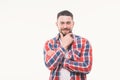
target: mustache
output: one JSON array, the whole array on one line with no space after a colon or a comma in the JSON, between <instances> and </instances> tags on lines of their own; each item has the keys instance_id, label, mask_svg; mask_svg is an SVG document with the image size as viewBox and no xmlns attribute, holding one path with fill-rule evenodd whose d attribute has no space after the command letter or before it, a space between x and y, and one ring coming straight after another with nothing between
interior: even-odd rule
<instances>
[{"instance_id":1,"label":"mustache","mask_svg":"<svg viewBox=\"0 0 120 80\"><path fill-rule=\"evenodd\" d=\"M67 28L63 28L65 29L61 29L64 30L71 30Z\"/></svg>"},{"instance_id":2,"label":"mustache","mask_svg":"<svg viewBox=\"0 0 120 80\"><path fill-rule=\"evenodd\" d=\"M67 35L63 33L62 30L69 30L69 33L72 33L72 30L67 28L63 28L65 29L61 29L60 31L63 35L63 36ZM72 37L72 36L71 35L71 37Z\"/></svg>"}]
</instances>

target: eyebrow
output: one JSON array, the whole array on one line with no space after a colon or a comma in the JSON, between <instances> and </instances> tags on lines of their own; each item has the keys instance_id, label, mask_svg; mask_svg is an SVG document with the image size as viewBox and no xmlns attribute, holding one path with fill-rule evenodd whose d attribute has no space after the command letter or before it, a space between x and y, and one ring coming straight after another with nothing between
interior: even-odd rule
<instances>
[{"instance_id":1,"label":"eyebrow","mask_svg":"<svg viewBox=\"0 0 120 80\"><path fill-rule=\"evenodd\" d=\"M62 22L67 23L68 22L72 22L70 21L65 21L67 22L63 21L59 21Z\"/></svg>"},{"instance_id":2,"label":"eyebrow","mask_svg":"<svg viewBox=\"0 0 120 80\"><path fill-rule=\"evenodd\" d=\"M66 24L64 23L69 24L71 23L71 21L63 22L65 21L60 21L61 24Z\"/></svg>"}]
</instances>

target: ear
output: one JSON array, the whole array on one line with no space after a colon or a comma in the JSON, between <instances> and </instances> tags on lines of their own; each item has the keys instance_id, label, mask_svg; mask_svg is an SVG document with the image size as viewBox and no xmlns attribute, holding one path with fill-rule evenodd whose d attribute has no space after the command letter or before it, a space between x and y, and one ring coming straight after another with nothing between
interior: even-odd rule
<instances>
[{"instance_id":1,"label":"ear","mask_svg":"<svg viewBox=\"0 0 120 80\"><path fill-rule=\"evenodd\" d=\"M73 25L74 27L74 23L75 23L73 20Z\"/></svg>"},{"instance_id":2,"label":"ear","mask_svg":"<svg viewBox=\"0 0 120 80\"><path fill-rule=\"evenodd\" d=\"M72 24L73 25L72 28L74 27L74 20Z\"/></svg>"},{"instance_id":3,"label":"ear","mask_svg":"<svg viewBox=\"0 0 120 80\"><path fill-rule=\"evenodd\" d=\"M56 26L58 26L58 23L56 21Z\"/></svg>"}]
</instances>

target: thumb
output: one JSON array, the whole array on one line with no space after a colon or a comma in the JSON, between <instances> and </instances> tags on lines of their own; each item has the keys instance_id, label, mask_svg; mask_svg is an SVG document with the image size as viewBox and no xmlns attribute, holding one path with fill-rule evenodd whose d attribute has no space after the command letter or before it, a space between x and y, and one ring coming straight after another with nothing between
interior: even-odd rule
<instances>
[{"instance_id":1,"label":"thumb","mask_svg":"<svg viewBox=\"0 0 120 80\"><path fill-rule=\"evenodd\" d=\"M64 37L62 33L60 33L61 40L63 37Z\"/></svg>"}]
</instances>

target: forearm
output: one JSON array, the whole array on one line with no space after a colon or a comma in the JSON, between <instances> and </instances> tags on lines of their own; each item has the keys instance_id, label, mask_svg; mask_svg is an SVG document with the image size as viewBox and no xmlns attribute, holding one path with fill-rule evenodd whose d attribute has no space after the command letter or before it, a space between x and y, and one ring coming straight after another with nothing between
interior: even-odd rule
<instances>
[{"instance_id":1,"label":"forearm","mask_svg":"<svg viewBox=\"0 0 120 80\"><path fill-rule=\"evenodd\" d=\"M72 55L73 57L72 58L68 58L64 59L63 66L64 67L71 71L75 72L88 73L90 72L92 65L92 49L90 45L90 44L87 43L86 46L85 46L79 50L74 50L72 51Z\"/></svg>"},{"instance_id":2,"label":"forearm","mask_svg":"<svg viewBox=\"0 0 120 80\"><path fill-rule=\"evenodd\" d=\"M52 70L56 68L59 64L62 64L62 60L64 56L64 49L62 47L58 47L56 51L52 50L45 51L45 55L44 53L45 59L45 63L48 68L48 69Z\"/></svg>"},{"instance_id":3,"label":"forearm","mask_svg":"<svg viewBox=\"0 0 120 80\"><path fill-rule=\"evenodd\" d=\"M92 61L87 62L83 62L75 61L67 59L64 59L63 67L69 70L70 71L75 72L88 73L90 72L92 64Z\"/></svg>"}]
</instances>

